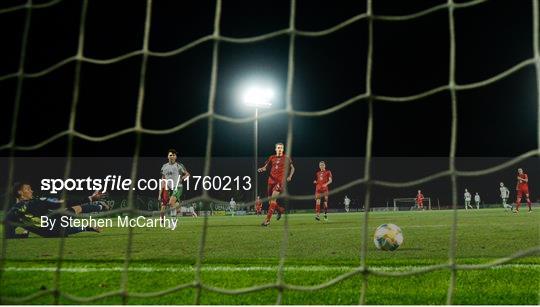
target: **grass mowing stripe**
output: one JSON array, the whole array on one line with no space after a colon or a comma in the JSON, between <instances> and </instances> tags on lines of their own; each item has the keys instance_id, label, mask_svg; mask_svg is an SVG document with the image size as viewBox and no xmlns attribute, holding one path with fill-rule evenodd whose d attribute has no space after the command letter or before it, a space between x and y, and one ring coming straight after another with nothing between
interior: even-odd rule
<instances>
[{"instance_id":1,"label":"grass mowing stripe","mask_svg":"<svg viewBox=\"0 0 540 307\"><path fill-rule=\"evenodd\" d=\"M235 272L248 271L275 271L279 268L276 266L248 266L244 267L222 266L204 266L200 269L204 271ZM328 266L286 266L284 270L291 271L319 272L330 271L345 271L357 269L359 267L345 266L336 267ZM79 273L102 272L120 272L125 269L122 267L65 267L61 269L62 272ZM195 268L191 267L170 267L166 268L146 267L130 267L127 271L136 272L194 272ZM52 272L56 271L57 267L5 267L4 271L25 272ZM403 271L419 269L426 266L412 266L407 266L394 267L386 266L373 266L369 268L375 271ZM540 264L508 264L506 265L494 266L488 269L500 269L515 268L540 269Z\"/></svg>"}]
</instances>

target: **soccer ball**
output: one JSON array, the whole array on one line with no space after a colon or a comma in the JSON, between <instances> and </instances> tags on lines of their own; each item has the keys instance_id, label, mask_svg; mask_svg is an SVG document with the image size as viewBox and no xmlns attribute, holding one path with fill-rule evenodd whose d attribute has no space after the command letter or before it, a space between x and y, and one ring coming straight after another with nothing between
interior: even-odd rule
<instances>
[{"instance_id":1,"label":"soccer ball","mask_svg":"<svg viewBox=\"0 0 540 307\"><path fill-rule=\"evenodd\" d=\"M393 224L381 224L376 230L374 236L374 243L377 249L388 251L393 251L397 249L403 242L403 236L402 231L397 225Z\"/></svg>"}]
</instances>

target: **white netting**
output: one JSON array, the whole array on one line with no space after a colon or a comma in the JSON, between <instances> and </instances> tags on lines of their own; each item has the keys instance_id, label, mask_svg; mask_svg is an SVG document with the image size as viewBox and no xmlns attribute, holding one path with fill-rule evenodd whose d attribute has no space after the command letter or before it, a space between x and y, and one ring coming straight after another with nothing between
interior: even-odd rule
<instances>
[{"instance_id":1,"label":"white netting","mask_svg":"<svg viewBox=\"0 0 540 307\"><path fill-rule=\"evenodd\" d=\"M538 124L540 125L540 24L538 0L533 0L533 34L534 56L488 79L468 84L456 84L455 78L456 56L454 10L482 4L488 0L476 0L457 4L452 0L417 13L403 16L391 16L375 15L372 8L372 0L367 0L367 10L326 30L318 31L303 31L296 28L296 0L291 0L289 28L257 36L240 38L222 36L220 32L221 0L216 0L214 23L214 32L174 50L159 52L149 50L152 0L147 0L143 44L142 48L113 58L105 59L90 58L84 55L85 28L88 0L83 0L80 23L77 53L41 71L25 72L25 66L28 36L33 10L47 8L63 1L57 0L38 5L29 0L23 5L0 9L0 15L22 10L27 10L22 39L21 52L18 71L0 77L0 82L9 79L17 79L12 125L9 142L0 146L0 150L9 150L10 156L7 181L9 186L13 179L15 151L31 151L42 147L64 136L68 138L67 160L64 177L70 175L73 139L78 138L93 142L102 142L130 133L136 134L136 142L130 179L135 183L142 134L169 134L186 128L201 120L208 120L204 176L209 174L212 148L213 122L217 120L233 123L243 123L255 121L255 117L235 118L217 114L214 109L218 76L218 55L221 42L243 44L257 42L284 35L289 36L289 47L286 98L286 108L279 110L270 111L259 117L263 118L287 113L289 119L286 147L286 155L291 155L293 146L292 121L294 116L315 117L331 114L354 103L367 103L369 107L368 127L366 138L364 176L334 189L331 194L362 184L366 186L361 253L361 266L330 281L314 286L299 286L285 283L283 279L284 266L288 241L288 218L285 214L285 224L278 271L276 282L242 289L223 289L207 285L201 281L201 271L207 228L207 220L205 216L194 281L157 292L137 293L127 291L128 269L130 263L133 232L130 228L120 289L90 297L79 297L59 289L64 251L64 239L60 240L59 253L53 289L40 291L25 297L0 297L3 302L23 303L45 295L53 295L57 304L61 296L76 302L90 302L113 296L121 296L126 304L129 297L155 297L165 295L186 288L196 288L194 304L200 303L201 289L226 294L241 294L275 288L279 291L276 303L281 304L284 290L312 291L325 288L357 275L363 276L359 303L363 304L366 300L368 275L393 276L406 276L426 273L438 270L450 270L451 276L448 288L447 303L452 304L458 270L474 270L487 268L538 253L540 246L517 252L512 255L481 265L456 265L457 194L457 178L489 174L514 165L528 158L540 156L540 132L537 139L537 148L521 155L503 164L479 171L458 171L455 166L458 112L457 92L490 85L528 66L535 66L538 96ZM411 187L442 177L450 177L452 184L452 198L453 218L448 263L402 272L385 272L373 270L366 265L368 234L368 224L371 190L373 186L399 187ZM407 182L393 182L373 180L371 174L373 127L373 104L379 101L402 103L416 100L448 90L451 95L452 119L448 170ZM449 70L448 83L412 96L393 97L375 94L372 90L373 26L374 20L392 22L414 19L447 9L450 43ZM366 91L326 109L317 111L298 111L293 108L292 98L296 36L315 37L329 35L361 20L367 20L369 33L367 48ZM209 41L213 42L213 49L209 99L207 111L169 129L157 130L144 128L141 121L145 94L145 77L148 57L168 57L176 55ZM80 74L81 63L85 62L108 66L142 54L142 60L135 123L132 127L101 136L90 136L77 131L75 127L77 104L79 100ZM70 118L68 129L52 136L34 145L20 146L15 142L22 90L25 79L42 77L72 62L76 63ZM135 214L133 190L129 190L128 207L114 211ZM4 237L0 262L0 275L4 272L7 245ZM312 195L290 195L286 190L281 197L291 199L312 199ZM212 201L206 190L199 199ZM9 200L6 192L4 211L8 206Z\"/></svg>"}]
</instances>

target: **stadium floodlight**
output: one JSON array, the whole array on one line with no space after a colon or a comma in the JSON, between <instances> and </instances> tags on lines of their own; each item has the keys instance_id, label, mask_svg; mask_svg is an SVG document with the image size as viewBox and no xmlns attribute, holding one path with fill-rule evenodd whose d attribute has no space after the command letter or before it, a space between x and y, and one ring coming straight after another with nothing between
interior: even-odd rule
<instances>
[{"instance_id":1,"label":"stadium floodlight","mask_svg":"<svg viewBox=\"0 0 540 307\"><path fill-rule=\"evenodd\" d=\"M269 87L259 86L251 86L246 88L242 94L242 101L248 106L259 108L270 108L272 104L272 100L274 99L275 94L273 89Z\"/></svg>"},{"instance_id":2,"label":"stadium floodlight","mask_svg":"<svg viewBox=\"0 0 540 307\"><path fill-rule=\"evenodd\" d=\"M254 154L255 170L254 181L255 185L254 194L254 201L258 195L258 176L257 172L258 164L258 118L259 108L263 108L267 109L271 107L275 96L275 92L273 88L269 86L260 84L251 84L243 89L241 93L241 99L243 103L247 106L255 108L254 133Z\"/></svg>"}]
</instances>

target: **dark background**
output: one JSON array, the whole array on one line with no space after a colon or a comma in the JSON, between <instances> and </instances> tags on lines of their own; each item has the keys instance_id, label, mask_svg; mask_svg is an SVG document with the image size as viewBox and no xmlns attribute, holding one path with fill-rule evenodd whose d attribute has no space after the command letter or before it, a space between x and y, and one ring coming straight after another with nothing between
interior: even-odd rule
<instances>
[{"instance_id":1,"label":"dark background","mask_svg":"<svg viewBox=\"0 0 540 307\"><path fill-rule=\"evenodd\" d=\"M372 160L373 179L377 180L399 182L413 180L446 170L449 165L445 157L379 157ZM372 187L372 206L378 207L391 206L394 198L414 198L418 189L422 190L425 197L430 197L434 208L439 204L443 209L451 206L451 182L448 176L418 185L400 188ZM49 196L48 192L40 189L42 179L63 179L66 157L15 158L15 176L31 183L36 196ZM97 157L87 158L77 157L72 160L71 179L104 179L108 175L114 175L123 179L130 178L132 159L128 157ZM462 197L465 187L473 194L478 191L485 204L500 203L499 182L503 181L511 192L510 200L515 199L516 169L512 167L501 171L484 176L459 178L458 187L458 201L462 205ZM297 171L288 187L289 191L292 195L309 195L309 200L294 200L288 202L289 209L312 208L314 188L313 182L317 166L322 157L299 158L293 161ZM241 186L247 186L244 176L249 175L254 186L253 158L213 157L210 176L239 178ZM333 190L363 176L365 162L363 158L324 158L332 171L334 183L330 186ZM232 196L239 203L254 201L254 188L250 190L236 189L234 182L228 186L230 190L222 190L216 181L216 186L209 191L210 196L228 202ZM343 209L343 199L346 194L353 200L352 207L356 209L364 202L365 185L357 185L330 196L330 208L335 209ZM457 166L461 169L472 171L480 170L506 162L510 158L492 158L464 157L457 160ZM159 168L167 161L160 157L146 157L140 158L137 179L159 179ZM205 158L185 158L181 161L188 167L191 174L198 176L203 175ZM528 172L531 179L540 178L540 168L537 159L529 159L519 164ZM190 190L186 184L183 199L188 199L202 195L202 183L195 189L196 178L192 177ZM266 197L267 174L258 174L260 196ZM135 195L147 199L157 199L157 190L142 191L137 188ZM84 184L83 191L72 191L67 194L73 199L81 199L91 193ZM110 185L108 191L112 199L127 199L127 191L111 190ZM531 188L534 200L538 199L536 192L536 181L532 181ZM8 159L4 158L0 160L0 170L7 166ZM0 186L6 186L5 177L0 177ZM221 179L223 188L226 181ZM51 196L59 197L60 193Z\"/></svg>"},{"instance_id":2,"label":"dark background","mask_svg":"<svg viewBox=\"0 0 540 307\"><path fill-rule=\"evenodd\" d=\"M534 66L530 65L487 87L458 92L458 132L457 155L461 157L514 157L537 147L538 101ZM378 95L393 96L412 95L448 83L449 65L448 11L444 9L413 20L396 22L374 21L373 92ZM473 7L455 10L456 40L456 83L463 84L481 81L504 71L522 61L533 57L532 2L525 0L512 1L492 0ZM362 20L329 35L315 38L298 36L296 40L294 80L292 103L295 110L314 111L328 108L365 91L367 44L367 20ZM149 57L142 124L148 129L168 129L207 111L213 43L209 41L178 55L163 58ZM398 157L412 156L447 157L450 149L451 104L449 91L407 103L374 102L373 156ZM134 126L142 56L137 56L111 65L82 64L80 95L77 110L76 131L92 136L102 136ZM253 111L242 106L236 93L241 82L255 76L264 76L275 81L278 89L278 98L272 109L284 108L289 37L284 35L269 40L248 44L220 43L217 88L216 113L240 118L253 115ZM15 143L23 146L34 145L68 128L74 81L75 61L42 77L24 79ZM364 100L326 116L311 118L294 117L292 157L362 157L365 153L367 104ZM89 58L108 59L142 48L146 1L134 0L126 1L90 0L86 22L84 55ZM76 54L82 1L64 0L58 5L33 11L24 71L32 73L40 71ZM213 32L215 1L181 1L153 0L149 50L162 52L173 50ZM220 35L235 37L254 36L289 27L290 2L282 0L265 1L223 0ZM317 31L329 28L366 10L366 1L343 1L325 2L297 0L296 27L301 30ZM207 121L202 120L180 131L162 136L142 135L141 156L164 157L168 148L175 147L182 157L203 157L206 149ZM233 124L215 121L212 155L216 157L249 157L253 155L253 123ZM18 71L26 9L0 15L0 76ZM90 142L75 137L73 151L74 156L129 157L134 154L135 134L131 133L105 142ZM273 153L274 143L286 141L287 115L279 115L259 120L259 154L264 157ZM17 84L17 78L0 81L0 146L9 142ZM447 1L421 1L375 0L373 4L374 15L410 14ZM45 146L31 151L15 151L16 156L45 157L66 155L68 137L63 137ZM2 0L0 8L26 3L18 0ZM508 174L508 187L513 185L514 167ZM316 169L316 165L305 172L309 177ZM0 151L0 156L9 156L9 149ZM538 165L538 158L533 159L533 168Z\"/></svg>"}]
</instances>

